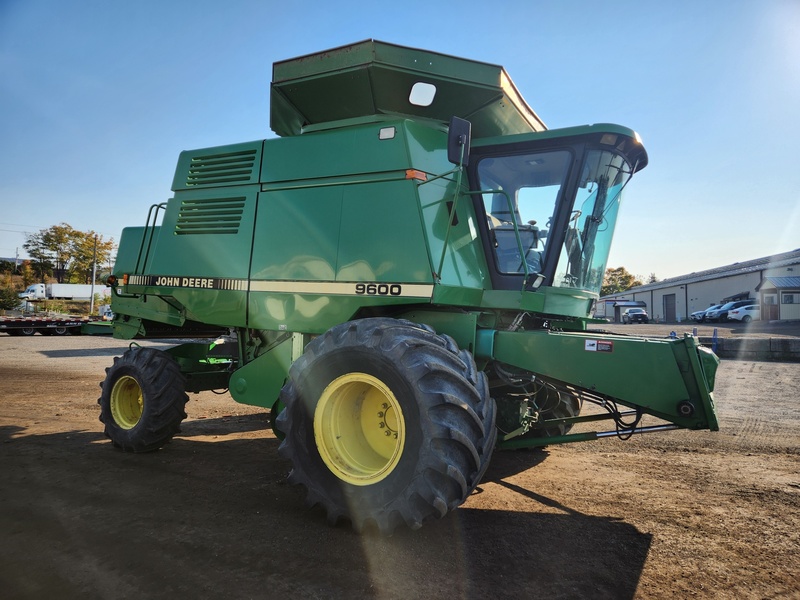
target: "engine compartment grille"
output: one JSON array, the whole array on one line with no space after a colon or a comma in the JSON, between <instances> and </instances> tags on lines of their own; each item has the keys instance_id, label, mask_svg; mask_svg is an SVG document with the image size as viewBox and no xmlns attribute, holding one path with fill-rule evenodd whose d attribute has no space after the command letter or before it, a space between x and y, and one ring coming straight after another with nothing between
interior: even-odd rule
<instances>
[{"instance_id":1,"label":"engine compartment grille","mask_svg":"<svg viewBox=\"0 0 800 600\"><path fill-rule=\"evenodd\" d=\"M185 183L186 187L231 183L248 183L254 179L254 170L256 169L258 154L255 149L235 152L192 157L188 169Z\"/></svg>"},{"instance_id":2,"label":"engine compartment grille","mask_svg":"<svg viewBox=\"0 0 800 600\"><path fill-rule=\"evenodd\" d=\"M182 200L174 231L176 235L220 234L238 234L246 201L246 197L232 197L230 198L189 199Z\"/></svg>"}]
</instances>

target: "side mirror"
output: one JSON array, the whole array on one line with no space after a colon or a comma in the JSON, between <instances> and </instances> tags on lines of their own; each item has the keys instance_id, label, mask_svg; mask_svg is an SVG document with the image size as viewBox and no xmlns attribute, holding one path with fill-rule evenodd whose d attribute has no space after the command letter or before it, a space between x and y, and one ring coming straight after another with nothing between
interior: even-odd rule
<instances>
[{"instance_id":1,"label":"side mirror","mask_svg":"<svg viewBox=\"0 0 800 600\"><path fill-rule=\"evenodd\" d=\"M469 159L471 139L471 122L454 116L450 119L448 138L448 161L456 165L467 166L469 163Z\"/></svg>"}]
</instances>

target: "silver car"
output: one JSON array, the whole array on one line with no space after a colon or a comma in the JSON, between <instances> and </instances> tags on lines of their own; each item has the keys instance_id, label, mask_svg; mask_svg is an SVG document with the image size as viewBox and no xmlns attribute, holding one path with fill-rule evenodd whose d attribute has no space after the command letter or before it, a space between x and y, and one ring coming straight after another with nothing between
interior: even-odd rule
<instances>
[{"instance_id":1,"label":"silver car","mask_svg":"<svg viewBox=\"0 0 800 600\"><path fill-rule=\"evenodd\" d=\"M705 319L705 315L709 312L721 308L722 304L717 304L719 305L714 305L710 307L691 313L690 318L697 322L703 322Z\"/></svg>"}]
</instances>

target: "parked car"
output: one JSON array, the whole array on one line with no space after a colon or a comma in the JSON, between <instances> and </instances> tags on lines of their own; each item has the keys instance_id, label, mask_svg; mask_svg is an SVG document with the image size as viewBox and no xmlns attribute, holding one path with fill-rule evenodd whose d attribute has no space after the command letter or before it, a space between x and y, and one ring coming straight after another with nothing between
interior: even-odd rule
<instances>
[{"instance_id":1,"label":"parked car","mask_svg":"<svg viewBox=\"0 0 800 600\"><path fill-rule=\"evenodd\" d=\"M645 309L641 308L631 308L625 310L622 316L622 322L625 324L640 322L638 323L649 323L649 318L647 313Z\"/></svg>"},{"instance_id":2,"label":"parked car","mask_svg":"<svg viewBox=\"0 0 800 600\"><path fill-rule=\"evenodd\" d=\"M727 320L728 311L745 306L753 305L758 302L754 299L747 299L749 300L744 300L729 302L714 310L707 311L704 317L705 321L723 322Z\"/></svg>"},{"instance_id":3,"label":"parked car","mask_svg":"<svg viewBox=\"0 0 800 600\"><path fill-rule=\"evenodd\" d=\"M707 312L721 308L722 304L717 304L719 305L714 305L710 307L691 313L690 318L695 321L700 322L704 321L705 316Z\"/></svg>"},{"instance_id":4,"label":"parked car","mask_svg":"<svg viewBox=\"0 0 800 600\"><path fill-rule=\"evenodd\" d=\"M756 304L745 306L729 310L727 317L730 320L736 320L748 323L754 320L760 320L760 306Z\"/></svg>"}]
</instances>

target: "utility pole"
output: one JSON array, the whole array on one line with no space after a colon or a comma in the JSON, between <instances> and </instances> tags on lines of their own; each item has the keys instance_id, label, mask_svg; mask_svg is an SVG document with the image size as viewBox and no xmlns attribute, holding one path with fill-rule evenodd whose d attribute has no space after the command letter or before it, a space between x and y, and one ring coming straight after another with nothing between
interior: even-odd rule
<instances>
[{"instance_id":1,"label":"utility pole","mask_svg":"<svg viewBox=\"0 0 800 600\"><path fill-rule=\"evenodd\" d=\"M97 234L95 234L94 239L94 246L93 259L91 289L90 312L90 316L94 311L94 289L96 277L96 271L97 249Z\"/></svg>"}]
</instances>

